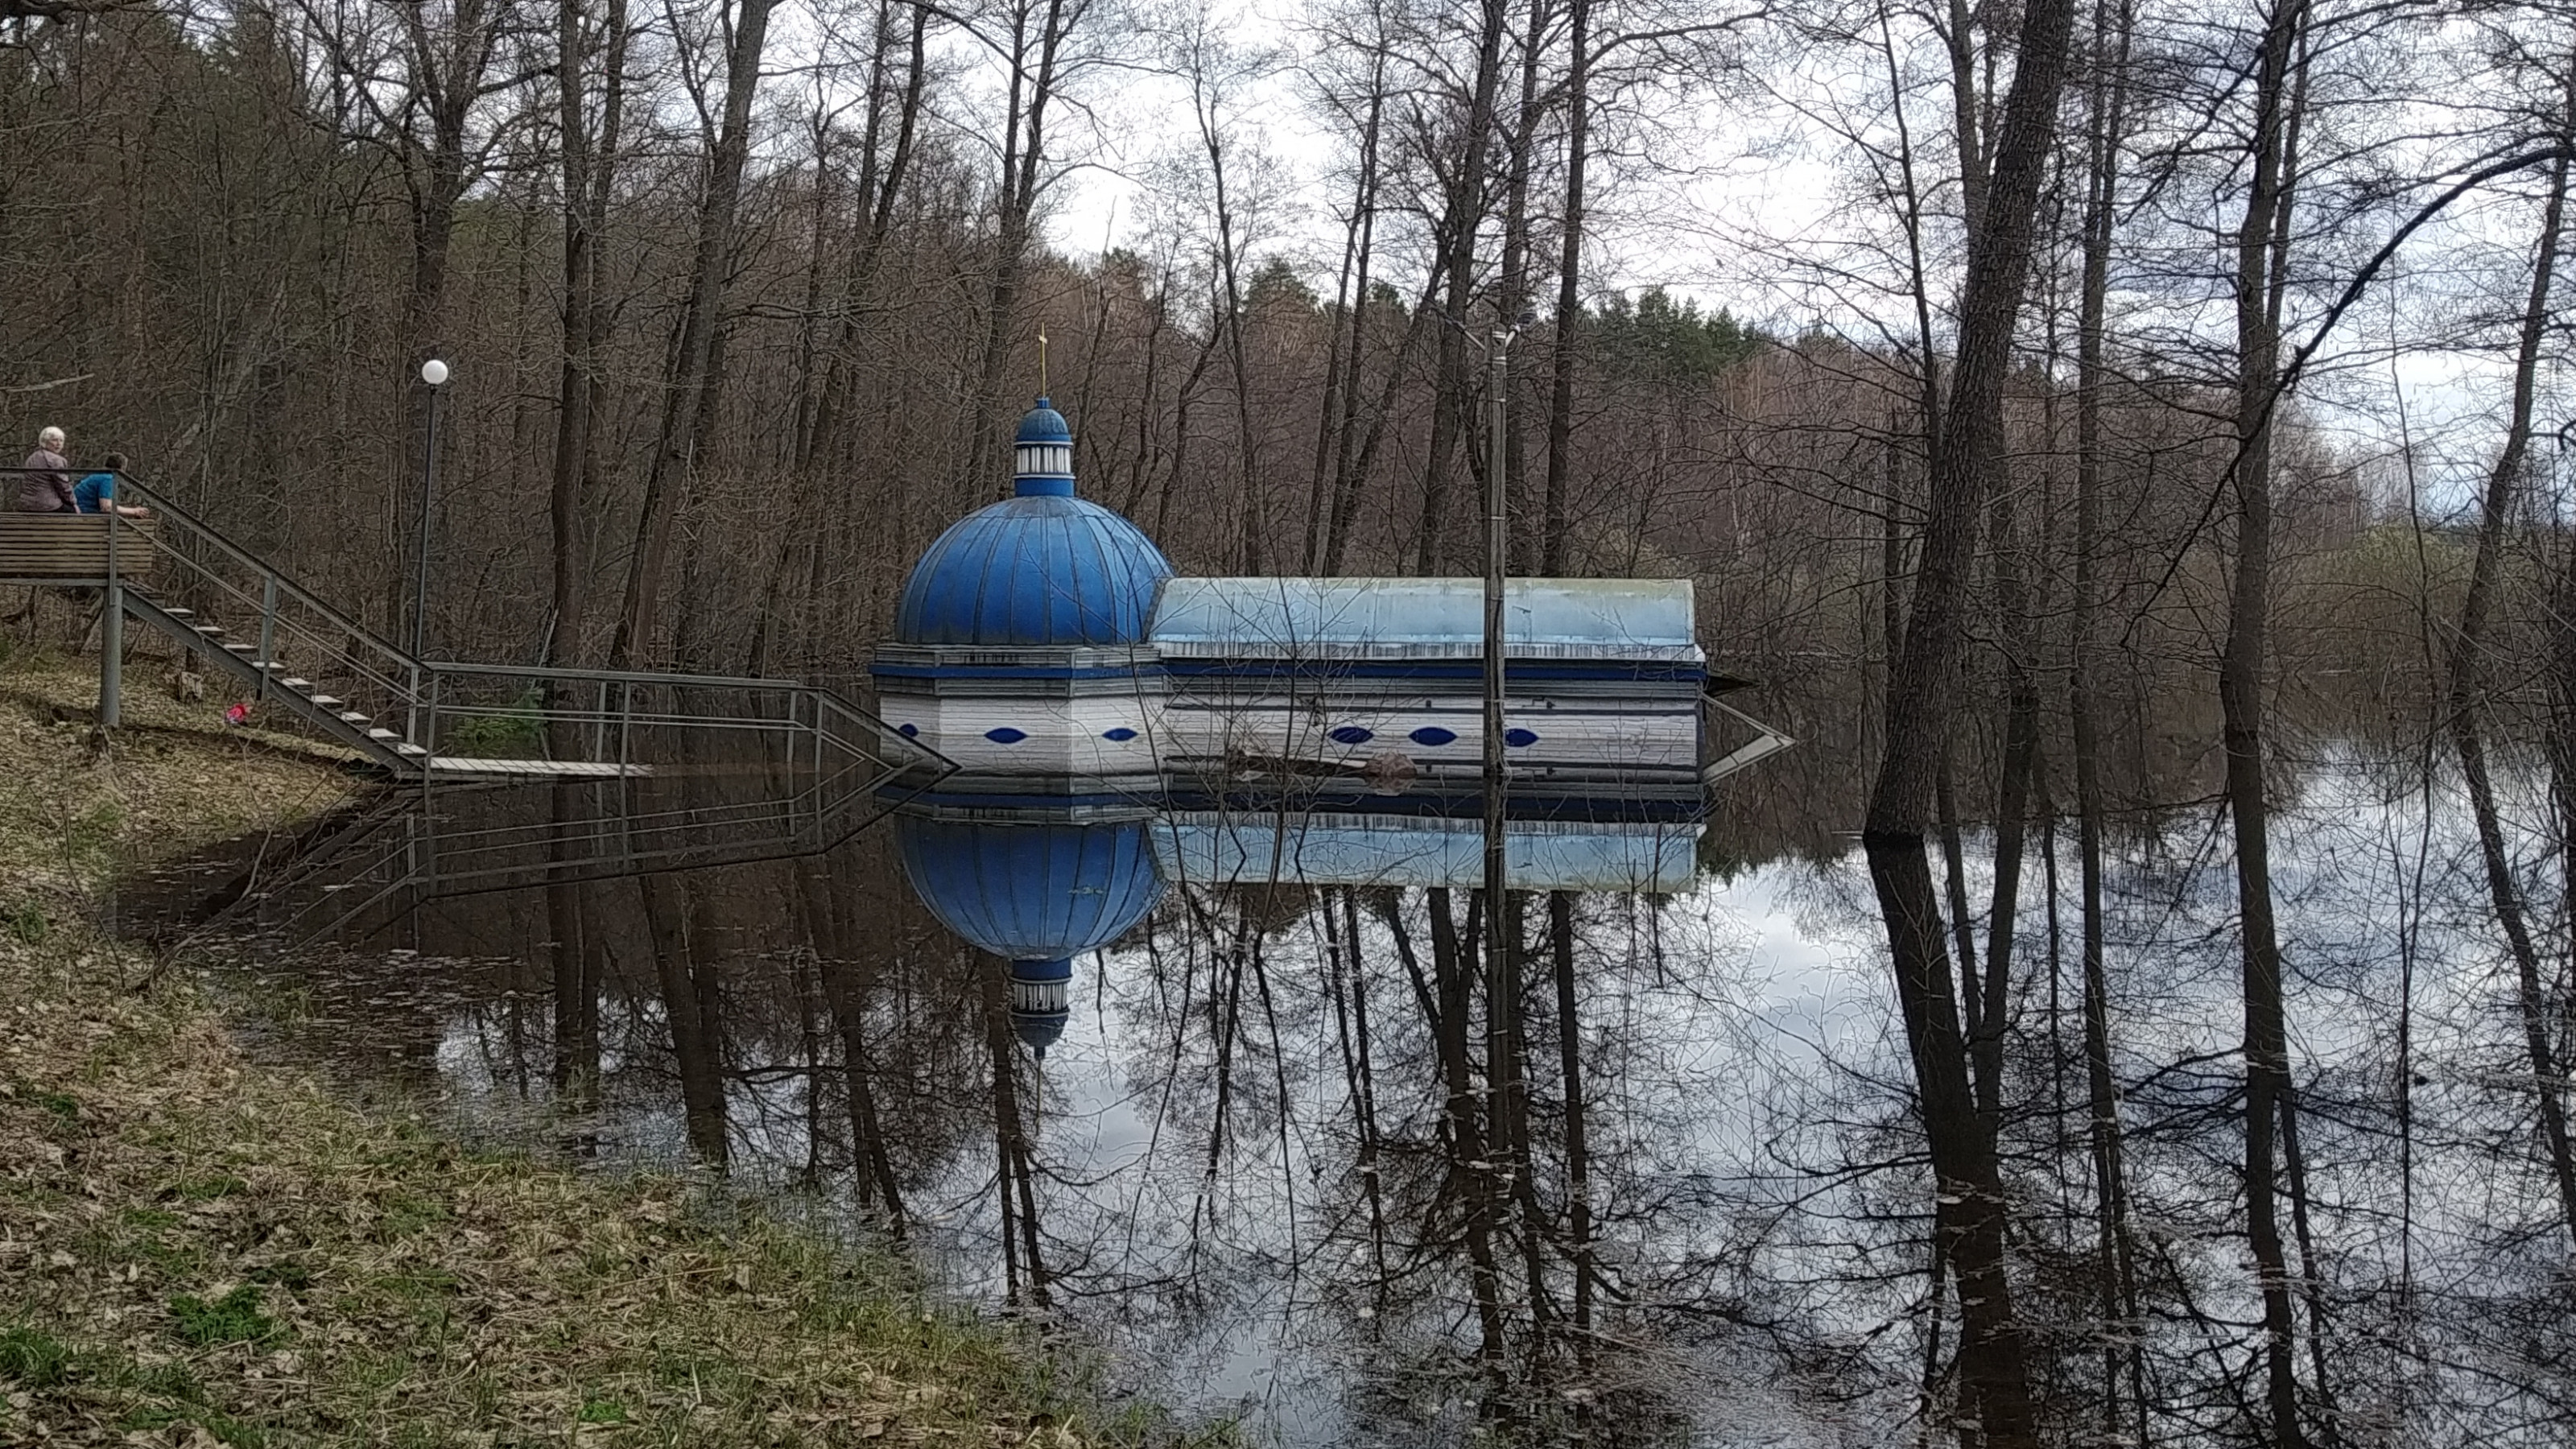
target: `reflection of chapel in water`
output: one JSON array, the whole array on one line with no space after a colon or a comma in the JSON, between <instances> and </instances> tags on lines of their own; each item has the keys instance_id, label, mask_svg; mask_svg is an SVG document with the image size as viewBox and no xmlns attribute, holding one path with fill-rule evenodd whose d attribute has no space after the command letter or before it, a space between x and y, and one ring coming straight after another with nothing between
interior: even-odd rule
<instances>
[{"instance_id":1,"label":"reflection of chapel in water","mask_svg":"<svg viewBox=\"0 0 2576 1449\"><path fill-rule=\"evenodd\" d=\"M872 661L884 721L957 767L902 780L896 828L906 875L936 917L971 945L1007 961L1016 1034L1041 1055L1066 1026L1075 958L1111 945L1148 915L1169 884L1481 885L1482 580L1419 578L1180 577L1135 524L1076 495L1070 427L1043 397L1018 426L1015 495L960 519L932 544L907 581L893 638ZM1703 724L1718 686L1694 635L1689 581L1514 579L1506 588L1507 875L1513 887L1669 892L1690 879L1707 783L1788 743L1771 732L1711 763Z\"/></svg>"}]
</instances>

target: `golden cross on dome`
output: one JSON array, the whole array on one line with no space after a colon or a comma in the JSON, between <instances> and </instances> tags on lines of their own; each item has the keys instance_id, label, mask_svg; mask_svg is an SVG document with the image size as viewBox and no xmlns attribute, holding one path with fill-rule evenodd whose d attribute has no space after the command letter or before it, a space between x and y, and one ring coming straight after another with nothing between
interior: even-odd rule
<instances>
[{"instance_id":1,"label":"golden cross on dome","mask_svg":"<svg viewBox=\"0 0 2576 1449\"><path fill-rule=\"evenodd\" d=\"M1040 375L1040 395L1044 396L1048 394L1047 379L1047 355L1048 338L1042 326L1037 333L1038 349L1038 360Z\"/></svg>"}]
</instances>

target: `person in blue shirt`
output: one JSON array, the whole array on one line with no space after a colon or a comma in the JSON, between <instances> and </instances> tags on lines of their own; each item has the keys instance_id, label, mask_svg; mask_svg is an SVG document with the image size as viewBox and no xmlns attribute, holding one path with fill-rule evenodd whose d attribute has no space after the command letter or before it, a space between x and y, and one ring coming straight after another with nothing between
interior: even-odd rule
<instances>
[{"instance_id":1,"label":"person in blue shirt","mask_svg":"<svg viewBox=\"0 0 2576 1449\"><path fill-rule=\"evenodd\" d=\"M92 473L80 479L75 488L75 501L78 512L86 514L104 513L111 508L121 516L138 518L150 516L148 508L123 506L114 503L114 491L117 472L123 469L126 461L120 453L109 453L103 461L103 471Z\"/></svg>"}]
</instances>

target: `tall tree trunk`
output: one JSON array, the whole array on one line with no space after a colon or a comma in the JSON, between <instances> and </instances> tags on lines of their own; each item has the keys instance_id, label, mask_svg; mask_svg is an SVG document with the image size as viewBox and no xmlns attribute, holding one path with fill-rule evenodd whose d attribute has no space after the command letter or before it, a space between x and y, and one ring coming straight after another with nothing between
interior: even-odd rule
<instances>
[{"instance_id":1,"label":"tall tree trunk","mask_svg":"<svg viewBox=\"0 0 2576 1449\"><path fill-rule=\"evenodd\" d=\"M419 566L417 557L405 557L394 522L412 513L410 479L428 447L429 390L414 383L416 367L445 351L450 262L458 207L474 176L466 133L476 105L483 97L503 18L487 0L457 0L444 27L434 31L423 6L401 11L402 52L414 108L407 112L400 132L403 181L408 192L411 262L402 315L406 368L400 382L407 443L391 472L393 499L387 514L389 551L398 565L386 571L388 621L404 619L414 607L403 589ZM425 537L430 514L420 509L414 525Z\"/></svg>"},{"instance_id":2,"label":"tall tree trunk","mask_svg":"<svg viewBox=\"0 0 2576 1449\"><path fill-rule=\"evenodd\" d=\"M806 446L798 460L799 470L811 476L821 458L843 459L843 398L856 357L861 319L890 234L895 209L909 175L926 80L926 45L930 6L912 6L902 91L895 103L894 138L879 170L883 115L879 98L885 87L883 40L891 23L892 0L888 0L879 16L880 49L871 80L871 99L866 134L862 137L860 191L861 231L842 280L837 334L827 353L826 368Z\"/></svg>"},{"instance_id":3,"label":"tall tree trunk","mask_svg":"<svg viewBox=\"0 0 2576 1449\"><path fill-rule=\"evenodd\" d=\"M978 496L987 488L1008 488L991 461L1001 455L997 426L1000 392L1030 241L1037 187L1045 154L1045 121L1055 95L1061 48L1089 6L1089 0L1045 0L1042 9L1026 0L1016 0L1010 11L1009 77L993 274L987 300L988 315L965 456L970 470L964 485L969 496ZM1038 34L1029 34L1033 18Z\"/></svg>"},{"instance_id":4,"label":"tall tree trunk","mask_svg":"<svg viewBox=\"0 0 2576 1449\"><path fill-rule=\"evenodd\" d=\"M1328 505L1336 504L1351 462L1370 287L1379 183L1379 152L1385 103L1384 50L1373 52L1369 99L1359 143L1359 162L1345 240L1327 361L1323 405L1319 413L1316 453L1302 568L1311 575L1330 549L1322 534Z\"/></svg>"},{"instance_id":5,"label":"tall tree trunk","mask_svg":"<svg viewBox=\"0 0 2576 1449\"><path fill-rule=\"evenodd\" d=\"M2078 816L2082 1005L2089 1142L2095 1202L2103 1367L2102 1429L2106 1439L2128 1430L2138 1445L2147 1444L2143 1339L2119 1097L2113 1065L2105 949L2106 924L2103 894L2105 809L2095 687L2101 596L2098 555L2102 540L2103 413L2108 276L2126 119L2130 14L2124 1L2095 9L2086 198L2082 237L2077 388L2077 509L2068 701Z\"/></svg>"},{"instance_id":6,"label":"tall tree trunk","mask_svg":"<svg viewBox=\"0 0 2576 1449\"><path fill-rule=\"evenodd\" d=\"M1590 38L1591 0L1570 0L1569 68L1565 94L1567 110L1566 169L1562 206L1557 305L1554 325L1539 574L1549 577L1563 576L1568 566L1569 492L1571 486L1574 385L1584 315L1581 298L1582 233L1585 222L1585 181L1589 139Z\"/></svg>"},{"instance_id":7,"label":"tall tree trunk","mask_svg":"<svg viewBox=\"0 0 2576 1449\"><path fill-rule=\"evenodd\" d=\"M2001 396L2033 247L2038 193L2046 171L2071 36L2072 0L2034 0L2022 12L2016 68L1991 172L1983 224L1972 237L1946 418L1928 478L1920 570L1888 704L1887 747L1872 791L1863 845L1890 940L1892 965L1942 1211L1937 1230L1961 1290L1961 1382L1994 1449L2037 1449L2038 1430L2022 1326L2014 1308L2003 1184L1994 1136L1974 1100L1959 1002L1926 845L1935 784L1948 735L1951 696L1965 646L1965 608L1986 486L2004 454Z\"/></svg>"},{"instance_id":8,"label":"tall tree trunk","mask_svg":"<svg viewBox=\"0 0 2576 1449\"><path fill-rule=\"evenodd\" d=\"M597 353L606 327L598 285L598 238L603 228L622 116L627 30L627 0L609 0L603 36L606 51L598 144L593 144L584 66L590 45L583 35L581 0L564 0L557 40L562 161L564 294L557 425L549 500L551 535L551 604L544 659L557 667L580 663L589 556L583 533L596 413L603 383Z\"/></svg>"},{"instance_id":9,"label":"tall tree trunk","mask_svg":"<svg viewBox=\"0 0 2576 1449\"><path fill-rule=\"evenodd\" d=\"M2233 474L2238 519L2228 629L2219 675L2228 804L2233 828L2241 926L2246 1096L2245 1180L2249 1237L2262 1306L2267 1442L2275 1449L2300 1449L2305 1443L2297 1384L2292 1289L2279 1221L2277 1136L2290 1085L2282 964L2271 885L2263 687L2269 638L2272 529L2271 442L2279 382L2280 236L2290 204L2290 133L2294 124L2291 73L2307 0L2276 0L2269 13L2256 61L2250 191L2236 236L2237 448Z\"/></svg>"},{"instance_id":10,"label":"tall tree trunk","mask_svg":"<svg viewBox=\"0 0 2576 1449\"><path fill-rule=\"evenodd\" d=\"M621 616L609 651L612 668L630 668L652 659L662 577L674 519L686 507L698 461L702 422L713 410L721 372L726 280L733 258L742 178L750 146L751 110L758 85L767 24L776 0L743 0L731 37L723 113L700 200L691 280L665 376L660 430L643 494Z\"/></svg>"},{"instance_id":11,"label":"tall tree trunk","mask_svg":"<svg viewBox=\"0 0 2576 1449\"><path fill-rule=\"evenodd\" d=\"M1236 414L1236 487L1240 511L1235 562L1241 575L1260 575L1265 551L1261 466L1244 329L1246 300L1239 276L1239 249L1227 180L1224 140L1218 109L1221 102L1215 78L1206 74L1207 58L1202 53L1192 77L1194 115L1208 163L1217 225L1215 262L1221 294L1217 325L1226 339Z\"/></svg>"},{"instance_id":12,"label":"tall tree trunk","mask_svg":"<svg viewBox=\"0 0 2576 1449\"><path fill-rule=\"evenodd\" d=\"M1530 270L1532 254L1530 203L1534 146L1544 107L1540 89L1539 63L1549 17L1549 0L1532 0L1523 34L1516 115L1508 134L1503 223L1496 309L1502 327L1518 328L1530 310ZM1487 468L1500 468L1507 502L1517 507L1525 497L1525 412L1507 398L1488 401L1505 405L1503 457L1487 460ZM1506 520L1506 552L1511 572L1530 573L1538 551L1527 527ZM1506 392L1517 391L1517 378L1506 375Z\"/></svg>"},{"instance_id":13,"label":"tall tree trunk","mask_svg":"<svg viewBox=\"0 0 2576 1449\"><path fill-rule=\"evenodd\" d=\"M1415 572L1434 575L1441 567L1441 544L1453 465L1460 444L1473 432L1473 370L1467 356L1467 312L1472 293L1476 238L1485 212L1488 139L1493 129L1500 70L1500 46L1509 25L1503 0L1481 0L1479 49L1458 148L1444 186L1444 213L1437 231L1446 286L1438 348L1438 380L1415 546Z\"/></svg>"},{"instance_id":14,"label":"tall tree trunk","mask_svg":"<svg viewBox=\"0 0 2576 1449\"><path fill-rule=\"evenodd\" d=\"M582 562L579 546L584 462L588 451L594 233L589 214L589 153L583 63L586 46L580 0L561 0L557 60L562 158L562 260L564 283L559 403L550 494L552 591L545 661L557 665L570 663L578 641Z\"/></svg>"},{"instance_id":15,"label":"tall tree trunk","mask_svg":"<svg viewBox=\"0 0 2576 1449\"><path fill-rule=\"evenodd\" d=\"M2486 480L2471 570L2449 659L2448 722L2469 795L2490 899L2514 961L2519 1011L2537 1096L2539 1121L2564 1224L2576 1243L2576 1154L2571 1145L2540 954L2505 841L2484 741L2488 621L2503 559L2505 532L2526 472L2534 417L2537 369L2551 321L2550 297L2566 207L2570 164L2563 153L2553 166L2515 362L2507 434ZM2571 82L2567 124L2576 132L2576 82Z\"/></svg>"},{"instance_id":16,"label":"tall tree trunk","mask_svg":"<svg viewBox=\"0 0 2576 1449\"><path fill-rule=\"evenodd\" d=\"M1356 456L1337 466L1336 493L1327 526L1322 571L1329 576L1342 572L1358 506L1374 467L1422 338L1437 322L1430 303L1439 286L1440 274L1437 266L1412 310L1407 315L1407 326L1381 386L1378 402ZM1346 428L1344 447L1349 448Z\"/></svg>"}]
</instances>

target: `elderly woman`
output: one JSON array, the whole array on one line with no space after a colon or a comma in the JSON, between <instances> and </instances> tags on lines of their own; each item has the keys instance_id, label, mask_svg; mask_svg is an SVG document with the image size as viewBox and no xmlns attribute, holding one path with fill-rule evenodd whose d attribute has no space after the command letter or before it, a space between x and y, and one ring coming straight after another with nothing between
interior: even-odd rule
<instances>
[{"instance_id":1,"label":"elderly woman","mask_svg":"<svg viewBox=\"0 0 2576 1449\"><path fill-rule=\"evenodd\" d=\"M17 511L39 513L78 511L70 463L64 453L68 440L59 427L46 427L40 433L37 447L26 459L16 506Z\"/></svg>"}]
</instances>

